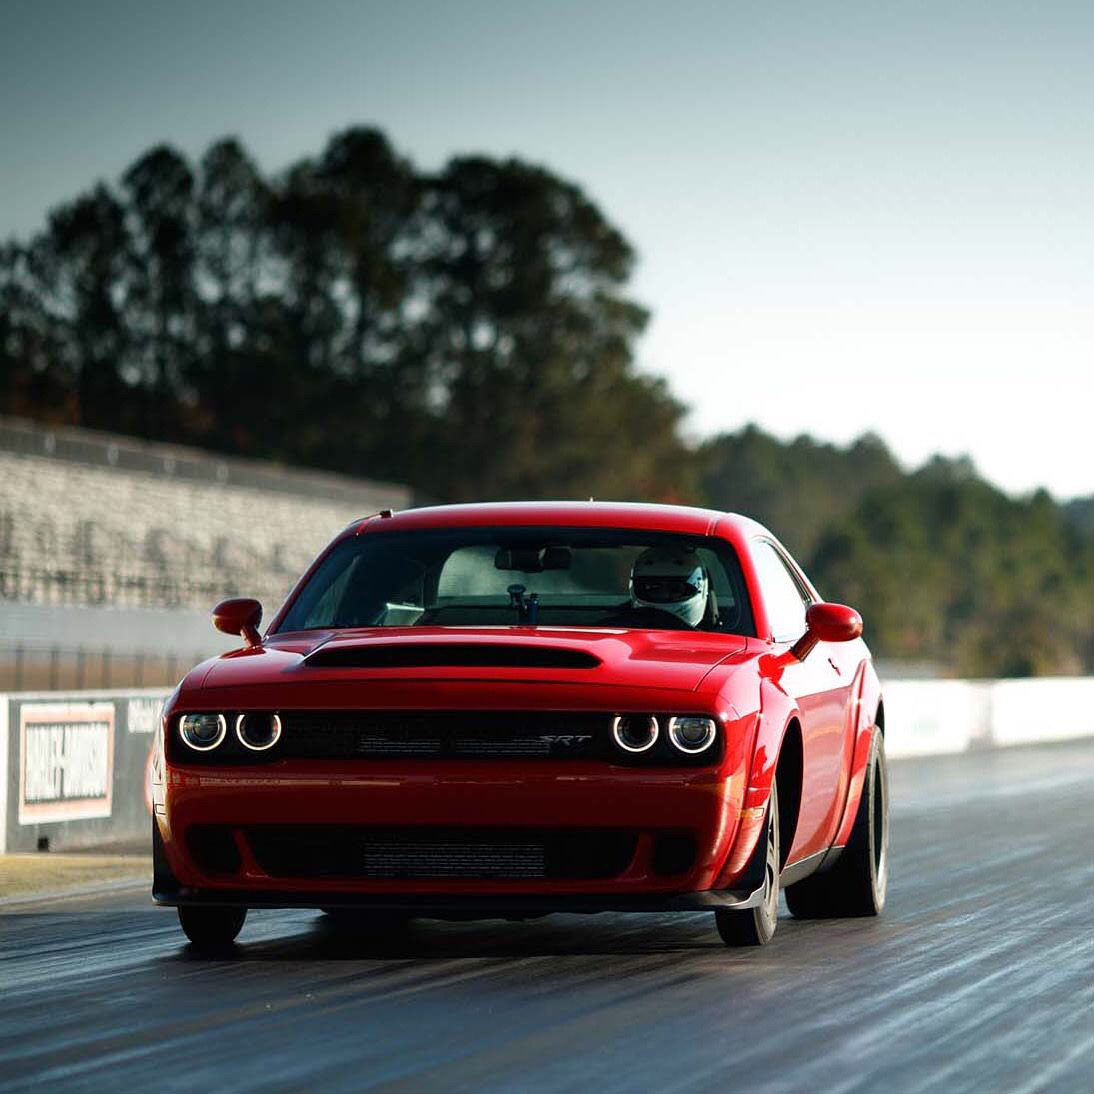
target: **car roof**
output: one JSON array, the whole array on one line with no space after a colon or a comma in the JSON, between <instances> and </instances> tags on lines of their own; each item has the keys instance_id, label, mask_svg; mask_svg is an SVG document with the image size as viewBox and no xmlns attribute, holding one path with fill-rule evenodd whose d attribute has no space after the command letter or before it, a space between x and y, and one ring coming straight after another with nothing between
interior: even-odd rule
<instances>
[{"instance_id":1,"label":"car roof","mask_svg":"<svg viewBox=\"0 0 1094 1094\"><path fill-rule=\"evenodd\" d=\"M663 531L694 535L710 535L721 522L745 537L750 534L769 534L762 526L745 517L704 508L679 505L590 501L494 502L423 507L394 513L388 511L365 518L351 526L351 532L389 530L411 530L431 528L507 525L544 525L571 527L612 527L651 531Z\"/></svg>"}]
</instances>

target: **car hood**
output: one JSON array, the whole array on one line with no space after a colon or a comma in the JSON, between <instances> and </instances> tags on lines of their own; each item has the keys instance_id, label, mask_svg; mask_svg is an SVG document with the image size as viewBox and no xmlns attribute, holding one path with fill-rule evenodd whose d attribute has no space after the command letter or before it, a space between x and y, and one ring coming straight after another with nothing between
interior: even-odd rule
<instances>
[{"instance_id":1,"label":"car hood","mask_svg":"<svg viewBox=\"0 0 1094 1094\"><path fill-rule=\"evenodd\" d=\"M695 691L714 667L740 653L748 644L743 636L702 632L514 627L476 628L378 628L298 632L271 636L259 647L228 653L210 663L201 682L204 688L230 688L254 686L286 687L357 681L487 681L510 684L562 684Z\"/></svg>"}]
</instances>

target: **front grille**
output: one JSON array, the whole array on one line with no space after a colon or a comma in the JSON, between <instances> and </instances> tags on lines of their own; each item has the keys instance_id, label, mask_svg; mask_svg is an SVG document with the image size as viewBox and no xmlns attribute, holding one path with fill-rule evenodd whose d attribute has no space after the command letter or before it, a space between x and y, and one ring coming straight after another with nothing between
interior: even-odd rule
<instances>
[{"instance_id":1,"label":"front grille","mask_svg":"<svg viewBox=\"0 0 1094 1094\"><path fill-rule=\"evenodd\" d=\"M369 879L382 880L589 880L613 877L623 872L632 860L637 839L633 833L596 830L536 830L501 832L491 829L451 829L423 828L395 829L298 825L294 826L252 826L244 831L253 853L263 870L273 877Z\"/></svg>"},{"instance_id":2,"label":"front grille","mask_svg":"<svg viewBox=\"0 0 1094 1094\"><path fill-rule=\"evenodd\" d=\"M280 756L302 759L480 759L503 758L608 759L612 757L609 739L610 717L605 714L521 712L386 712L350 711L306 712L287 711L281 714L283 731L278 750Z\"/></svg>"}]
</instances>

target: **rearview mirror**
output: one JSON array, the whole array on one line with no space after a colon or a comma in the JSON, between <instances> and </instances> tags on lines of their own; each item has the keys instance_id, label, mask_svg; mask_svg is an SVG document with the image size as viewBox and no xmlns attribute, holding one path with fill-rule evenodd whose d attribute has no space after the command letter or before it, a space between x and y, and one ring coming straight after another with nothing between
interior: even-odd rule
<instances>
[{"instance_id":1,"label":"rearview mirror","mask_svg":"<svg viewBox=\"0 0 1094 1094\"><path fill-rule=\"evenodd\" d=\"M527 574L538 573L550 570L569 570L572 564L572 551L566 546L547 546L542 548L534 546L530 547L501 547L495 552L494 565L496 569L504 571L516 571Z\"/></svg>"},{"instance_id":2,"label":"rearview mirror","mask_svg":"<svg viewBox=\"0 0 1094 1094\"><path fill-rule=\"evenodd\" d=\"M223 633L241 636L248 647L258 646L261 641L258 629L262 616L262 606L258 600L247 598L232 598L220 602L213 610L212 618L214 626Z\"/></svg>"},{"instance_id":3,"label":"rearview mirror","mask_svg":"<svg viewBox=\"0 0 1094 1094\"><path fill-rule=\"evenodd\" d=\"M841 604L820 602L809 605L806 614L807 632L796 642L791 651L799 661L804 660L819 641L830 642L842 642L854 640L862 634L863 622L859 613L852 608Z\"/></svg>"}]
</instances>

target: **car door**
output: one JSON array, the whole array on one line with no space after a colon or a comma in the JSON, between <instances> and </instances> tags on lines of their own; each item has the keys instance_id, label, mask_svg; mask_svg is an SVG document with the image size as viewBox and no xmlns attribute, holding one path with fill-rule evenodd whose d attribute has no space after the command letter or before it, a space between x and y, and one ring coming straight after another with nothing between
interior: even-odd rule
<instances>
[{"instance_id":1,"label":"car door","mask_svg":"<svg viewBox=\"0 0 1094 1094\"><path fill-rule=\"evenodd\" d=\"M785 661L779 684L796 702L801 713L803 756L803 784L797 827L788 859L796 861L826 849L833 838L845 752L845 718L851 680L846 676L828 643L821 643L802 661L790 658ZM777 651L784 652L806 631L805 612L813 598L779 547L768 539L756 540L753 555Z\"/></svg>"}]
</instances>

